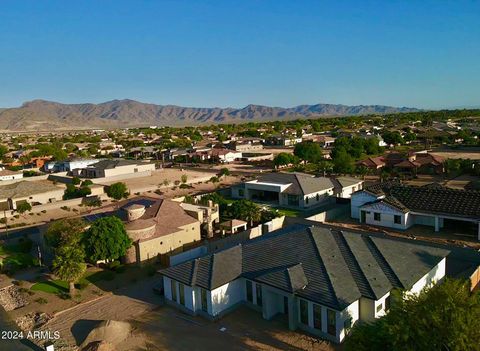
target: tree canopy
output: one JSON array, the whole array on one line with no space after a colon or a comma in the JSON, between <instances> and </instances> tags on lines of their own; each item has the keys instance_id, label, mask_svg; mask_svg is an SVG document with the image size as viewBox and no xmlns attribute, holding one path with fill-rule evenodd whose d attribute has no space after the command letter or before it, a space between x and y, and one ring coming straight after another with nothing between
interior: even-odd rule
<instances>
[{"instance_id":1,"label":"tree canopy","mask_svg":"<svg viewBox=\"0 0 480 351\"><path fill-rule=\"evenodd\" d=\"M311 162L313 163L317 162L323 158L322 150L319 144L309 141L305 142L302 142L295 145L294 151L294 155L305 161Z\"/></svg>"},{"instance_id":2,"label":"tree canopy","mask_svg":"<svg viewBox=\"0 0 480 351\"><path fill-rule=\"evenodd\" d=\"M98 219L92 224L85 234L85 248L88 261L95 262L101 260L115 260L125 255L132 242L125 230L123 222L118 217L113 216Z\"/></svg>"},{"instance_id":3,"label":"tree canopy","mask_svg":"<svg viewBox=\"0 0 480 351\"><path fill-rule=\"evenodd\" d=\"M273 162L274 162L275 166L286 166L292 164L294 164L298 162L298 157L292 154L283 152L276 155Z\"/></svg>"},{"instance_id":4,"label":"tree canopy","mask_svg":"<svg viewBox=\"0 0 480 351\"><path fill-rule=\"evenodd\" d=\"M254 222L258 222L261 218L261 211L260 206L251 201L242 199L234 202L232 204L229 208L230 213L232 218L235 218L250 222L252 226Z\"/></svg>"},{"instance_id":5,"label":"tree canopy","mask_svg":"<svg viewBox=\"0 0 480 351\"><path fill-rule=\"evenodd\" d=\"M45 240L48 245L54 248L57 248L61 246L78 246L82 239L83 233L87 225L83 219L79 218L67 218L58 220L50 224L45 234Z\"/></svg>"},{"instance_id":6,"label":"tree canopy","mask_svg":"<svg viewBox=\"0 0 480 351\"><path fill-rule=\"evenodd\" d=\"M442 283L426 289L417 295L398 296L393 302L389 314L371 323L358 324L353 329L345 344L345 351L381 351L386 350L397 351L430 351L447 350L451 351L472 350L479 350L480 330L480 291L470 292L469 283L459 280L447 279Z\"/></svg>"},{"instance_id":7,"label":"tree canopy","mask_svg":"<svg viewBox=\"0 0 480 351\"><path fill-rule=\"evenodd\" d=\"M112 198L116 200L119 200L123 198L127 198L128 196L128 190L126 184L122 182L118 182L108 186L108 187L106 191L107 195Z\"/></svg>"},{"instance_id":8,"label":"tree canopy","mask_svg":"<svg viewBox=\"0 0 480 351\"><path fill-rule=\"evenodd\" d=\"M84 262L84 252L79 246L73 246L67 245L59 247L57 251L56 249L56 254L52 264L53 270L56 276L65 281L69 282L70 290L70 294L72 294L74 290L74 283L83 275L86 270L86 265Z\"/></svg>"}]
</instances>

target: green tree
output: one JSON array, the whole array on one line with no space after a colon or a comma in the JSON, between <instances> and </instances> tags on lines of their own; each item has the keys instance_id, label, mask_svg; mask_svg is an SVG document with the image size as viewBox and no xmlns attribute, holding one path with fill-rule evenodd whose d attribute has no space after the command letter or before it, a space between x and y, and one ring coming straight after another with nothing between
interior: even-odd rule
<instances>
[{"instance_id":1,"label":"green tree","mask_svg":"<svg viewBox=\"0 0 480 351\"><path fill-rule=\"evenodd\" d=\"M309 141L305 142L302 142L295 145L294 151L294 155L305 161L314 163L319 161L323 156L322 150L319 144Z\"/></svg>"},{"instance_id":2,"label":"green tree","mask_svg":"<svg viewBox=\"0 0 480 351\"><path fill-rule=\"evenodd\" d=\"M82 239L83 234L87 225L85 221L81 218L67 218L65 219L61 219L51 223L48 228L44 236L46 243L53 248L57 248L61 246L79 246Z\"/></svg>"},{"instance_id":3,"label":"green tree","mask_svg":"<svg viewBox=\"0 0 480 351\"><path fill-rule=\"evenodd\" d=\"M240 219L251 223L252 226L254 222L260 221L261 217L261 210L259 206L253 202L248 200L243 200L243 199L234 202L230 207L230 213L233 218Z\"/></svg>"},{"instance_id":4,"label":"green tree","mask_svg":"<svg viewBox=\"0 0 480 351\"><path fill-rule=\"evenodd\" d=\"M181 177L181 183L185 184L187 182L188 178L189 177L185 174L182 174Z\"/></svg>"},{"instance_id":5,"label":"green tree","mask_svg":"<svg viewBox=\"0 0 480 351\"><path fill-rule=\"evenodd\" d=\"M229 176L230 174L230 170L227 168L225 167L221 169L220 172L220 177L223 176Z\"/></svg>"},{"instance_id":6,"label":"green tree","mask_svg":"<svg viewBox=\"0 0 480 351\"><path fill-rule=\"evenodd\" d=\"M447 350L451 351L472 350L479 350L480 330L480 291L471 292L468 282L458 280L448 279L441 284L425 289L419 295L410 295L398 296L393 300L391 309L387 315L371 323L357 324L353 329L345 344L345 351L381 351L385 350L398 351L430 351Z\"/></svg>"},{"instance_id":7,"label":"green tree","mask_svg":"<svg viewBox=\"0 0 480 351\"><path fill-rule=\"evenodd\" d=\"M74 185L78 185L82 182L81 181L79 177L73 177L72 180L72 184Z\"/></svg>"},{"instance_id":8,"label":"green tree","mask_svg":"<svg viewBox=\"0 0 480 351\"><path fill-rule=\"evenodd\" d=\"M92 223L92 224L85 234L85 247L88 260L94 263L100 260L105 260L109 261L117 259L125 255L128 249L132 245L132 241L126 232L123 222L117 217L111 216L107 217L101 218Z\"/></svg>"},{"instance_id":9,"label":"green tree","mask_svg":"<svg viewBox=\"0 0 480 351\"><path fill-rule=\"evenodd\" d=\"M23 213L27 211L31 211L32 210L32 206L27 202L23 202L17 205L17 210L19 213Z\"/></svg>"},{"instance_id":10,"label":"green tree","mask_svg":"<svg viewBox=\"0 0 480 351\"><path fill-rule=\"evenodd\" d=\"M91 194L91 189L87 186L76 187L72 184L67 184L66 189L64 193L63 198L65 200L85 197Z\"/></svg>"},{"instance_id":11,"label":"green tree","mask_svg":"<svg viewBox=\"0 0 480 351\"><path fill-rule=\"evenodd\" d=\"M287 153L283 152L276 155L273 161L275 166L287 166L291 164L294 164L298 162L298 158L294 155Z\"/></svg>"},{"instance_id":12,"label":"green tree","mask_svg":"<svg viewBox=\"0 0 480 351\"><path fill-rule=\"evenodd\" d=\"M318 169L323 175L325 177L327 172L328 173L331 172L333 169L333 164L331 161L325 160L320 160L318 163Z\"/></svg>"},{"instance_id":13,"label":"green tree","mask_svg":"<svg viewBox=\"0 0 480 351\"><path fill-rule=\"evenodd\" d=\"M354 169L354 161L352 157L348 154L346 150L342 149L338 151L333 160L334 167L334 171L338 173L349 174L353 173Z\"/></svg>"},{"instance_id":14,"label":"green tree","mask_svg":"<svg viewBox=\"0 0 480 351\"><path fill-rule=\"evenodd\" d=\"M128 192L126 184L122 182L117 182L107 187L107 188L106 192L109 197L115 199L115 200L119 200L123 198L127 198L128 196Z\"/></svg>"},{"instance_id":15,"label":"green tree","mask_svg":"<svg viewBox=\"0 0 480 351\"><path fill-rule=\"evenodd\" d=\"M0 160L2 160L5 156L6 153L8 153L8 147L7 147L4 145L0 144Z\"/></svg>"},{"instance_id":16,"label":"green tree","mask_svg":"<svg viewBox=\"0 0 480 351\"><path fill-rule=\"evenodd\" d=\"M56 250L56 254L52 264L54 274L62 280L67 281L69 284L70 295L72 296L75 290L75 283L78 279L82 277L86 269L86 265L84 262L84 252L80 247L76 246L61 246Z\"/></svg>"}]
</instances>

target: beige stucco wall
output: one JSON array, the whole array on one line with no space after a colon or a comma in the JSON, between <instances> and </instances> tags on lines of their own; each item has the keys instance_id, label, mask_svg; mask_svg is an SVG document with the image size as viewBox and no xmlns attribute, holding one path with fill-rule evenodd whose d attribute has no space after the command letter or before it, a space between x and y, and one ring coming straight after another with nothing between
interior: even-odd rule
<instances>
[{"instance_id":1,"label":"beige stucco wall","mask_svg":"<svg viewBox=\"0 0 480 351\"><path fill-rule=\"evenodd\" d=\"M141 262L155 257L160 254L160 255L168 253L176 249L183 247L184 244L188 244L197 241L201 240L200 229L200 222L196 222L179 228L181 229L179 231L171 234L158 237L145 241L143 241L138 244L139 250L139 258Z\"/></svg>"},{"instance_id":2,"label":"beige stucco wall","mask_svg":"<svg viewBox=\"0 0 480 351\"><path fill-rule=\"evenodd\" d=\"M111 169L105 169L103 177L109 177L126 174L134 173L137 173L149 171L154 171L155 169L155 165L153 164L139 164L137 165L130 165L118 167ZM137 171L135 172L135 168Z\"/></svg>"}]
</instances>

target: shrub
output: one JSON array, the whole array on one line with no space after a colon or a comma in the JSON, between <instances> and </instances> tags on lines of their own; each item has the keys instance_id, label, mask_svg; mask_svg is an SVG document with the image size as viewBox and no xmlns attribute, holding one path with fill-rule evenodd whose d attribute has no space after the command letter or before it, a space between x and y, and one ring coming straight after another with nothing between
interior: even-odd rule
<instances>
[{"instance_id":1,"label":"shrub","mask_svg":"<svg viewBox=\"0 0 480 351\"><path fill-rule=\"evenodd\" d=\"M41 298L38 298L34 301L40 304L47 304L48 302L48 300L44 298L40 297Z\"/></svg>"},{"instance_id":2,"label":"shrub","mask_svg":"<svg viewBox=\"0 0 480 351\"><path fill-rule=\"evenodd\" d=\"M18 249L20 252L25 253L29 253L31 250L33 246L33 243L31 239L27 238L20 238L19 240Z\"/></svg>"},{"instance_id":3,"label":"shrub","mask_svg":"<svg viewBox=\"0 0 480 351\"><path fill-rule=\"evenodd\" d=\"M180 181L179 180L175 180L174 183L177 187L180 183Z\"/></svg>"},{"instance_id":4,"label":"shrub","mask_svg":"<svg viewBox=\"0 0 480 351\"><path fill-rule=\"evenodd\" d=\"M222 168L220 171L220 176L229 176L231 174L228 168L224 167L226 168Z\"/></svg>"},{"instance_id":5,"label":"shrub","mask_svg":"<svg viewBox=\"0 0 480 351\"><path fill-rule=\"evenodd\" d=\"M72 180L72 184L74 185L78 185L82 182L81 181L79 177L73 177Z\"/></svg>"},{"instance_id":6,"label":"shrub","mask_svg":"<svg viewBox=\"0 0 480 351\"><path fill-rule=\"evenodd\" d=\"M179 188L182 189L188 189L193 187L187 184L183 183L179 185Z\"/></svg>"},{"instance_id":7,"label":"shrub","mask_svg":"<svg viewBox=\"0 0 480 351\"><path fill-rule=\"evenodd\" d=\"M31 211L32 207L28 202L23 202L17 205L17 210L19 213L23 213L27 211Z\"/></svg>"},{"instance_id":8,"label":"shrub","mask_svg":"<svg viewBox=\"0 0 480 351\"><path fill-rule=\"evenodd\" d=\"M82 188L83 187L93 185L93 182L89 179L85 180L81 183Z\"/></svg>"},{"instance_id":9,"label":"shrub","mask_svg":"<svg viewBox=\"0 0 480 351\"><path fill-rule=\"evenodd\" d=\"M115 200L119 200L123 198L127 198L128 196L128 190L126 184L122 182L117 182L107 187L107 188L106 192L109 197L115 199Z\"/></svg>"},{"instance_id":10,"label":"shrub","mask_svg":"<svg viewBox=\"0 0 480 351\"><path fill-rule=\"evenodd\" d=\"M70 211L70 207L66 206L62 206L61 209L66 211Z\"/></svg>"}]
</instances>

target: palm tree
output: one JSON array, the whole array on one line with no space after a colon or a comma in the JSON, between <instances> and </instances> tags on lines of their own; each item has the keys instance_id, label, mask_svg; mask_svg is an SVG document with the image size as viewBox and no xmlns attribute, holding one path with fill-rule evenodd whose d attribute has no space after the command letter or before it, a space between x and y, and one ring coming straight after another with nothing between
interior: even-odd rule
<instances>
[{"instance_id":1,"label":"palm tree","mask_svg":"<svg viewBox=\"0 0 480 351\"><path fill-rule=\"evenodd\" d=\"M86 265L84 262L84 253L82 249L77 246L62 246L56 251L56 255L53 261L53 270L55 274L61 279L69 283L69 290L71 297L75 291L75 283L84 273L86 269Z\"/></svg>"}]
</instances>

